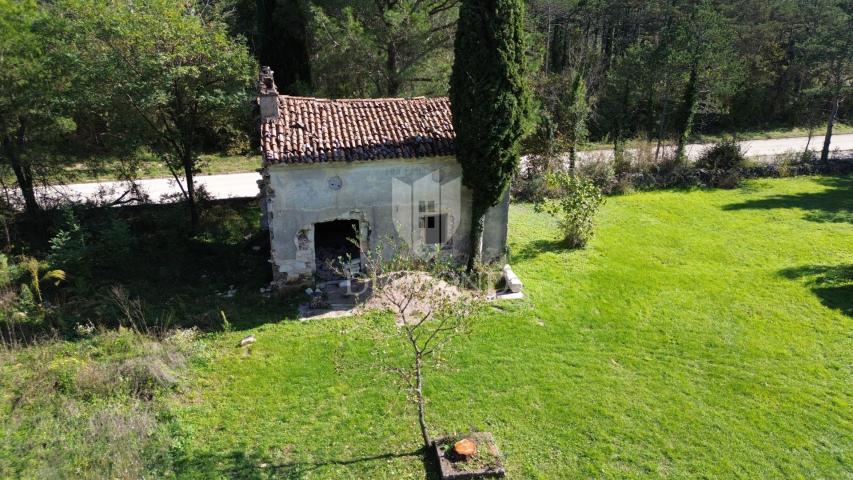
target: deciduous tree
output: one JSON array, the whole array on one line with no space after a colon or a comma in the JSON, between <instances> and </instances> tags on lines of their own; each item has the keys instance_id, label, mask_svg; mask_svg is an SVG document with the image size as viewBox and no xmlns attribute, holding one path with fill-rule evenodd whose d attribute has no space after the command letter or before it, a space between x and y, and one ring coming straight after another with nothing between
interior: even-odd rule
<instances>
[{"instance_id":1,"label":"deciduous tree","mask_svg":"<svg viewBox=\"0 0 853 480\"><path fill-rule=\"evenodd\" d=\"M36 216L41 209L36 197L35 188L39 174L46 176L55 158L54 154L65 135L75 129L74 121L68 116L69 106L73 101L74 91L68 91L62 73L58 67L56 52L57 42L48 35L46 24L50 19L37 2L30 0L0 0L0 155L5 165L13 170L27 214Z\"/></svg>"},{"instance_id":2,"label":"deciduous tree","mask_svg":"<svg viewBox=\"0 0 853 480\"><path fill-rule=\"evenodd\" d=\"M853 92L853 32L853 6L849 2L834 0L822 0L809 6L806 10L812 19L809 24L813 33L807 37L802 46L817 82L814 88L817 98L823 97L827 103L826 130L820 158L823 163L828 160L834 126L843 100Z\"/></svg>"},{"instance_id":3,"label":"deciduous tree","mask_svg":"<svg viewBox=\"0 0 853 480\"><path fill-rule=\"evenodd\" d=\"M697 6L684 12L673 24L674 31L670 50L672 58L670 65L686 78L680 103L677 108L675 121L677 149L676 159L683 162L686 157L685 148L694 127L695 117L702 101L707 105L714 101L714 95L718 94L736 78L737 67L736 62L731 59L730 29L726 19L717 11L712 3L706 0Z\"/></svg>"},{"instance_id":4,"label":"deciduous tree","mask_svg":"<svg viewBox=\"0 0 853 480\"><path fill-rule=\"evenodd\" d=\"M148 0L144 2L119 1L108 4L94 0L69 0L68 6L79 35L76 39L90 83L99 83L103 95L110 99L110 107L122 111L121 123L116 125L128 139L139 140L151 148L168 166L188 202L191 224L198 225L198 213L194 176L198 170L198 160L204 140L210 133L222 131L235 122L242 111L249 108L250 91L255 65L241 39L230 36L220 10L208 2L174 2L170 0Z\"/></svg>"}]
</instances>

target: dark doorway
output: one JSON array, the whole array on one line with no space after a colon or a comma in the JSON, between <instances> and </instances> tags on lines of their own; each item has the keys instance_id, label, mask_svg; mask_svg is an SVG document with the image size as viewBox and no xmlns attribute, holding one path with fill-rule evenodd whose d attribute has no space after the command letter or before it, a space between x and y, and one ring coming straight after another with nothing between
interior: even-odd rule
<instances>
[{"instance_id":1,"label":"dark doorway","mask_svg":"<svg viewBox=\"0 0 853 480\"><path fill-rule=\"evenodd\" d=\"M436 215L421 216L419 222L419 227L425 230L425 243L428 245L443 244L446 240L446 232L447 214L438 214Z\"/></svg>"},{"instance_id":2,"label":"dark doorway","mask_svg":"<svg viewBox=\"0 0 853 480\"><path fill-rule=\"evenodd\" d=\"M340 267L342 262L359 259L359 222L355 220L336 220L315 224L314 241L315 246L316 272L318 279L325 281L343 278L336 267Z\"/></svg>"}]
</instances>

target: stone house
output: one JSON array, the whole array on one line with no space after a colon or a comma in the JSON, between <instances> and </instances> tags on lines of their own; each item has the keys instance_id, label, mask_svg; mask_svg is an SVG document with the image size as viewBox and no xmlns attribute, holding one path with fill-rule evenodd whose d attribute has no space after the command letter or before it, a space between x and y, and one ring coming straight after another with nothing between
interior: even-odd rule
<instances>
[{"instance_id":1,"label":"stone house","mask_svg":"<svg viewBox=\"0 0 853 480\"><path fill-rule=\"evenodd\" d=\"M454 156L454 137L449 100L444 98L322 99L279 95L270 68L264 67L259 78L260 136L263 158L261 187L261 204L264 226L269 229L274 280L279 285L310 282L316 276L323 281L328 274L327 261L348 254L357 260L358 254L388 239L398 245L425 254L441 253L462 260L466 257L469 239L471 192L461 184L462 169ZM488 212L485 220L482 250L484 261L502 260L507 247L508 195Z\"/></svg>"}]
</instances>

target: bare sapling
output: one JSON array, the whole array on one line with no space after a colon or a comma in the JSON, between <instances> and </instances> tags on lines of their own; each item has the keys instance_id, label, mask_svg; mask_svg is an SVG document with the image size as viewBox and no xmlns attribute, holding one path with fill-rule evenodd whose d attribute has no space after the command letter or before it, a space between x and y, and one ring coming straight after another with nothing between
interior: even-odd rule
<instances>
[{"instance_id":1,"label":"bare sapling","mask_svg":"<svg viewBox=\"0 0 853 480\"><path fill-rule=\"evenodd\" d=\"M362 279L367 288L360 307L365 310L381 310L391 313L395 319L393 329L386 324L376 329L387 340L398 340L402 344L406 359L401 364L393 365L384 357L382 369L398 376L417 409L418 421L424 447L429 448L433 442L426 416L425 379L425 368L441 360L441 353L454 339L467 332L482 299L481 292L463 289L464 273L452 268L450 263L438 255L426 259L399 253L408 249L397 246L391 255L383 255L383 248L361 253Z\"/></svg>"}]
</instances>

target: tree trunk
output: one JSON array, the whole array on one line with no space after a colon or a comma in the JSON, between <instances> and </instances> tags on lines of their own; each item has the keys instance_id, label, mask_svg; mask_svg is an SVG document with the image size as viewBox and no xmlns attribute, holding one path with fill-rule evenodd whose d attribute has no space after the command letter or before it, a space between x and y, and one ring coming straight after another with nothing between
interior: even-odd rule
<instances>
[{"instance_id":1,"label":"tree trunk","mask_svg":"<svg viewBox=\"0 0 853 480\"><path fill-rule=\"evenodd\" d=\"M686 87L679 120L679 131L676 155L676 160L680 163L686 163L686 145L692 130L693 121L695 114L698 96L697 75L698 77L698 66L695 61L691 67L690 76Z\"/></svg>"},{"instance_id":2,"label":"tree trunk","mask_svg":"<svg viewBox=\"0 0 853 480\"><path fill-rule=\"evenodd\" d=\"M810 158L809 152L810 146L814 133L814 126L810 120L809 122L807 141L805 148L801 156L801 160L805 160Z\"/></svg>"},{"instance_id":3,"label":"tree trunk","mask_svg":"<svg viewBox=\"0 0 853 480\"><path fill-rule=\"evenodd\" d=\"M194 232L199 225L199 217L197 208L194 184L194 175L193 171L195 162L192 154L185 154L182 161L185 173L188 205L189 209L191 226Z\"/></svg>"},{"instance_id":4,"label":"tree trunk","mask_svg":"<svg viewBox=\"0 0 853 480\"><path fill-rule=\"evenodd\" d=\"M619 135L614 139L613 150L613 158L614 172L617 177L628 173L630 169L628 165L626 165L625 148L625 142Z\"/></svg>"},{"instance_id":5,"label":"tree trunk","mask_svg":"<svg viewBox=\"0 0 853 480\"><path fill-rule=\"evenodd\" d=\"M387 46L386 70L387 80L386 94L390 97L397 97L401 88L401 84L398 72L397 50L396 46L393 42L389 42Z\"/></svg>"},{"instance_id":6,"label":"tree trunk","mask_svg":"<svg viewBox=\"0 0 853 480\"><path fill-rule=\"evenodd\" d=\"M5 215L0 215L0 219L2 219L3 227L4 232L5 236L6 245L3 249L4 252L8 254L12 249L12 243L11 234L7 220Z\"/></svg>"},{"instance_id":7,"label":"tree trunk","mask_svg":"<svg viewBox=\"0 0 853 480\"><path fill-rule=\"evenodd\" d=\"M575 140L572 140L569 146L569 162L570 170L574 171L576 166L576 158L577 154L576 151Z\"/></svg>"},{"instance_id":8,"label":"tree trunk","mask_svg":"<svg viewBox=\"0 0 853 480\"><path fill-rule=\"evenodd\" d=\"M840 97L840 90L836 90L836 92L833 96L830 107L830 112L827 124L827 128L824 140L823 148L822 148L820 161L824 163L828 162L829 151L830 147L835 118L839 109Z\"/></svg>"},{"instance_id":9,"label":"tree trunk","mask_svg":"<svg viewBox=\"0 0 853 480\"><path fill-rule=\"evenodd\" d=\"M13 169L24 200L26 214L32 217L37 217L41 210L34 193L34 183L31 165L20 162L20 157L14 152L8 152L8 157Z\"/></svg>"},{"instance_id":10,"label":"tree trunk","mask_svg":"<svg viewBox=\"0 0 853 480\"><path fill-rule=\"evenodd\" d=\"M658 124L656 145L654 162L658 161L662 145L662 139L667 126L669 102L669 94L667 89L663 99L661 112ZM667 86L669 81L667 76L664 81L664 85Z\"/></svg>"},{"instance_id":11,"label":"tree trunk","mask_svg":"<svg viewBox=\"0 0 853 480\"><path fill-rule=\"evenodd\" d=\"M472 205L472 213L469 252L467 267L468 273L472 272L475 266L481 261L482 253L482 246L484 225L486 209L478 207L475 201L475 205Z\"/></svg>"},{"instance_id":12,"label":"tree trunk","mask_svg":"<svg viewBox=\"0 0 853 480\"><path fill-rule=\"evenodd\" d=\"M41 210L36 199L34 191L34 180L31 166L29 163L23 162L20 156L20 152L24 145L26 127L24 121L21 119L19 126L16 139L12 139L9 135L4 136L2 142L3 152L12 168L15 174L17 182L22 194L24 201L26 214L32 217L37 217Z\"/></svg>"},{"instance_id":13,"label":"tree trunk","mask_svg":"<svg viewBox=\"0 0 853 480\"><path fill-rule=\"evenodd\" d=\"M418 406L418 418L425 449L429 449L432 444L425 418L425 401L423 393L422 360L421 355L417 353L415 362L416 382L415 394Z\"/></svg>"},{"instance_id":14,"label":"tree trunk","mask_svg":"<svg viewBox=\"0 0 853 480\"><path fill-rule=\"evenodd\" d=\"M549 57L551 45L552 12L551 14L552 4L549 2L547 5L547 16L546 31L545 38L546 42L544 50L544 56L543 69L546 74L550 71L550 65L549 61L551 60Z\"/></svg>"},{"instance_id":15,"label":"tree trunk","mask_svg":"<svg viewBox=\"0 0 853 480\"><path fill-rule=\"evenodd\" d=\"M626 76L623 86L621 97L621 101L622 109L619 113L616 119L612 135L614 140L613 144L615 173L618 175L622 173L627 173L627 169L625 163L625 141L624 126L625 120L628 116L628 104L630 96L630 83ZM623 169L626 171L619 171Z\"/></svg>"}]
</instances>

